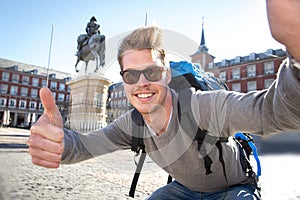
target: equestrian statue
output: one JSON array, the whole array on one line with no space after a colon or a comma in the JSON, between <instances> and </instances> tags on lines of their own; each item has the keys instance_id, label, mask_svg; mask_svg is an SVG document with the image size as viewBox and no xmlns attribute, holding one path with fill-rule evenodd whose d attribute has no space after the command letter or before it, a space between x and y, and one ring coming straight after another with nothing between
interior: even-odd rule
<instances>
[{"instance_id":1,"label":"equestrian statue","mask_svg":"<svg viewBox=\"0 0 300 200\"><path fill-rule=\"evenodd\" d=\"M75 66L76 72L80 72L77 68L77 66L80 61L84 61L86 65L85 68L85 73L87 72L87 68L89 60L95 60L96 62L96 68L93 72L97 72L100 66L104 67L105 63L105 36L100 34L100 25L96 23L97 21L95 17L93 16L88 23L85 30L86 30L87 34L82 34L78 36L77 41L78 45L77 48L77 52L75 55L77 56L77 60Z\"/></svg>"}]
</instances>

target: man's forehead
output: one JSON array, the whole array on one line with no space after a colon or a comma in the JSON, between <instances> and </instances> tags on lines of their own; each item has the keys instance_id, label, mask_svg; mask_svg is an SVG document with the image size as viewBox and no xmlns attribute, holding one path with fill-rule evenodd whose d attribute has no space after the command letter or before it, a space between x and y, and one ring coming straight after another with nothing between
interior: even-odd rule
<instances>
[{"instance_id":1,"label":"man's forehead","mask_svg":"<svg viewBox=\"0 0 300 200\"><path fill-rule=\"evenodd\" d=\"M149 56L150 54L152 59L153 57L153 61L154 60L158 59L161 60L160 57L161 57L160 53L161 54L160 52L154 49L148 48L144 48L140 49L132 49L125 51L122 55L123 59L126 55L129 55L136 52L142 52L146 54L149 53Z\"/></svg>"},{"instance_id":2,"label":"man's forehead","mask_svg":"<svg viewBox=\"0 0 300 200\"><path fill-rule=\"evenodd\" d=\"M163 62L161 59L161 57L158 51L148 48L144 48L142 49L132 49L128 50L123 53L122 58L123 70L133 68L137 68L142 69L144 65L146 66L155 64L161 66L163 66Z\"/></svg>"}]
</instances>

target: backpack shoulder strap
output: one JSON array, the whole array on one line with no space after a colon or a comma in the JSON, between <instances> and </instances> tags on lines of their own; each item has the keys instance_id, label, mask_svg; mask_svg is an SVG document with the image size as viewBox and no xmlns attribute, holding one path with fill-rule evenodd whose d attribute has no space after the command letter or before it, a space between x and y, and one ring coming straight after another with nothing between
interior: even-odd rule
<instances>
[{"instance_id":1,"label":"backpack shoulder strap","mask_svg":"<svg viewBox=\"0 0 300 200\"><path fill-rule=\"evenodd\" d=\"M201 148L204 141L213 145L217 145L219 151L223 151L222 150L217 144L221 142L226 142L228 141L228 137L214 137L207 134L207 130L204 130L199 127L197 122L196 122L192 112L191 102L192 98L192 94L194 93L193 89L185 89L178 92L178 114L181 127L185 130L194 141L196 140L198 144L198 149L200 154L203 158L204 159L204 163L207 175L212 173L211 168L213 161L208 155L206 148ZM220 157L220 162L221 162L224 169L223 170L225 173L225 167L224 163L223 158ZM221 154L223 152L220 152L220 156ZM224 173L224 174L226 178L226 174Z\"/></svg>"},{"instance_id":2,"label":"backpack shoulder strap","mask_svg":"<svg viewBox=\"0 0 300 200\"><path fill-rule=\"evenodd\" d=\"M141 155L137 164L137 166L131 185L130 189L129 194L130 197L134 198L134 195L139 177L146 157L146 152L144 142L144 129L145 123L141 114L135 109L134 109L131 114L132 122L132 135L131 150L135 152L137 157L140 153L140 151L142 151Z\"/></svg>"},{"instance_id":3,"label":"backpack shoulder strap","mask_svg":"<svg viewBox=\"0 0 300 200\"><path fill-rule=\"evenodd\" d=\"M187 133L191 136L192 139L194 139L196 135L198 128L198 124L197 124L191 111L191 104L192 96L193 92L194 92L192 88L185 88L187 89L182 89L182 90L178 92L178 116L180 123L181 126L185 131Z\"/></svg>"},{"instance_id":4,"label":"backpack shoulder strap","mask_svg":"<svg viewBox=\"0 0 300 200\"><path fill-rule=\"evenodd\" d=\"M134 198L134 194L136 189L137 184L142 168L146 157L146 153L145 149L143 149L137 165L134 176L132 180L132 181L130 189L129 194L130 197Z\"/></svg>"},{"instance_id":5,"label":"backpack shoulder strap","mask_svg":"<svg viewBox=\"0 0 300 200\"><path fill-rule=\"evenodd\" d=\"M144 134L144 129L145 123L141 114L135 109L134 109L131 114L132 124L132 135L131 150L137 153L141 152L139 151L145 149L144 140L143 142Z\"/></svg>"}]
</instances>

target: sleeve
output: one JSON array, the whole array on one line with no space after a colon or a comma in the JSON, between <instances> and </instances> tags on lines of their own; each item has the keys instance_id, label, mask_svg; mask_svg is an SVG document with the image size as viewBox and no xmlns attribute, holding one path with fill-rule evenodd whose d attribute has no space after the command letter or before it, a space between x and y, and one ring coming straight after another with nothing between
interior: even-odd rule
<instances>
[{"instance_id":1,"label":"sleeve","mask_svg":"<svg viewBox=\"0 0 300 200\"><path fill-rule=\"evenodd\" d=\"M200 125L214 135L223 136L229 136L239 131L263 135L266 135L278 132L300 129L300 83L293 73L289 57L287 58L280 68L277 79L273 83L268 89L246 93L241 93L230 91L217 91L203 92L203 94L198 96L199 108L197 108Z\"/></svg>"},{"instance_id":2,"label":"sleeve","mask_svg":"<svg viewBox=\"0 0 300 200\"><path fill-rule=\"evenodd\" d=\"M107 126L103 128L98 130L92 131L90 133L84 134L64 129L65 136L64 139L64 150L61 163L64 164L70 164L79 162L105 154L118 150L125 149L129 149L131 146L131 121L130 114L125 114Z\"/></svg>"}]
</instances>

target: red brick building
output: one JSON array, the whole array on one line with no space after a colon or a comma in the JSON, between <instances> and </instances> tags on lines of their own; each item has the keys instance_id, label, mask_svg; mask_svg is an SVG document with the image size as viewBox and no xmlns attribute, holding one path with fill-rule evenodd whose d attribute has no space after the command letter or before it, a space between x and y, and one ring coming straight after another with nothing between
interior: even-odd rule
<instances>
[{"instance_id":1,"label":"red brick building","mask_svg":"<svg viewBox=\"0 0 300 200\"><path fill-rule=\"evenodd\" d=\"M39 97L39 89L47 86L47 69L44 68L17 62L4 59L0 59L0 117L1 125L15 127L28 127L38 119L43 114L43 107ZM67 81L71 80L70 74L53 70L49 70L48 87L50 88L59 108L64 120L67 120L68 114L69 95L70 91L66 84Z\"/></svg>"},{"instance_id":2,"label":"red brick building","mask_svg":"<svg viewBox=\"0 0 300 200\"><path fill-rule=\"evenodd\" d=\"M197 52L191 55L192 62L201 64L201 65L206 72L212 73L215 77L219 78L225 82L230 90L245 92L264 89L269 87L276 77L279 67L282 62L286 57L286 52L281 49L274 50L269 48L266 52L258 53L251 53L246 56L237 56L233 59L224 59L220 62L215 63L214 60L216 58L208 53L208 49L205 44L204 31L202 26L202 31L201 42Z\"/></svg>"}]
</instances>

